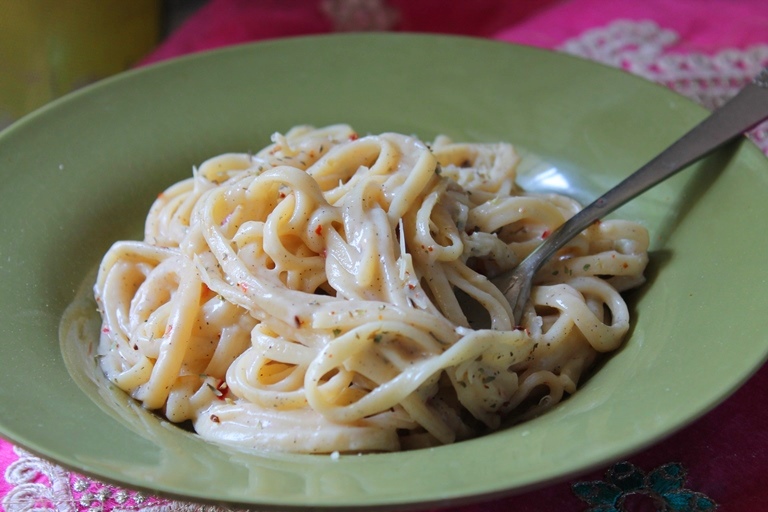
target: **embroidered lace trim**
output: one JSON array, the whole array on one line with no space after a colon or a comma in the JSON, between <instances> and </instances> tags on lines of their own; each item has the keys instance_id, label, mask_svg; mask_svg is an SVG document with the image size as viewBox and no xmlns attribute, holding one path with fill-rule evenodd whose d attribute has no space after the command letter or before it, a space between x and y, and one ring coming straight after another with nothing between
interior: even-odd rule
<instances>
[{"instance_id":1,"label":"embroidered lace trim","mask_svg":"<svg viewBox=\"0 0 768 512\"><path fill-rule=\"evenodd\" d=\"M14 452L19 458L7 467L4 475L6 480L13 488L2 498L2 507L7 512L86 512L211 512L225 512L225 509L206 507L201 505L176 502L114 487L70 472L56 465L18 448L14 448Z\"/></svg>"},{"instance_id":2,"label":"embroidered lace trim","mask_svg":"<svg viewBox=\"0 0 768 512\"><path fill-rule=\"evenodd\" d=\"M699 53L669 53L669 48L679 41L679 35L650 21L633 21L619 20L605 27L593 29L562 44L558 50L619 68L652 81L662 84L711 110L720 106L733 96L764 68L768 65L768 44L756 45L743 50L729 49L710 55ZM751 130L749 136L768 155L768 121Z\"/></svg>"}]
</instances>

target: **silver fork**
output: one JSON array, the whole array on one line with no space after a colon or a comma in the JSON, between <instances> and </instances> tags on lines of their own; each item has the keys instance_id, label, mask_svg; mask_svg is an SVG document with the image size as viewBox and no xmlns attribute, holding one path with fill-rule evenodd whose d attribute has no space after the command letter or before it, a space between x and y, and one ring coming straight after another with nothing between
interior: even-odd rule
<instances>
[{"instance_id":1,"label":"silver fork","mask_svg":"<svg viewBox=\"0 0 768 512\"><path fill-rule=\"evenodd\" d=\"M499 275L492 280L503 292L512 307L515 325L520 325L524 310L530 298L532 283L535 274L554 253L591 224L661 182L768 118L768 67L762 71L734 97L724 105L714 111L705 119L650 161L575 215L550 234L538 247L513 269Z\"/></svg>"}]
</instances>

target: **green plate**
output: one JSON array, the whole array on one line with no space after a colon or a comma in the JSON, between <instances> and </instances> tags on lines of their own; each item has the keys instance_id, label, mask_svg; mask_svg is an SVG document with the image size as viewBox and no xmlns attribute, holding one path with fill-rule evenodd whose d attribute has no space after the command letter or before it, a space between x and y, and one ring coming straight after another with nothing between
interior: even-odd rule
<instances>
[{"instance_id":1,"label":"green plate","mask_svg":"<svg viewBox=\"0 0 768 512\"><path fill-rule=\"evenodd\" d=\"M270 134L303 123L322 125L346 121L362 132L400 131L430 139L439 133L471 141L512 141L530 155L520 180L528 187L559 189L585 201L610 187L706 115L704 110L665 89L616 70L552 52L474 39L415 35L347 35L280 40L207 53L132 72L99 83L32 114L0 134L0 202L3 211L0 241L0 362L1 436L61 465L104 480L177 498L262 507L389 507L458 502L525 490L587 471L644 448L691 422L728 396L762 364L768 352L765 270L768 236L753 229L768 216L768 161L751 142L742 142L703 161L622 208L616 215L645 223L653 237L649 284L629 298L635 324L624 347L607 360L574 396L540 418L479 439L424 451L356 456L246 455L211 445L147 413L102 383L85 346L58 341L61 318L81 286L91 287L93 270L113 240L140 237L145 213L160 190L190 174L193 165L224 151L255 151L268 143ZM93 307L86 305L80 317L63 325L95 340L99 326Z\"/></svg>"}]
</instances>

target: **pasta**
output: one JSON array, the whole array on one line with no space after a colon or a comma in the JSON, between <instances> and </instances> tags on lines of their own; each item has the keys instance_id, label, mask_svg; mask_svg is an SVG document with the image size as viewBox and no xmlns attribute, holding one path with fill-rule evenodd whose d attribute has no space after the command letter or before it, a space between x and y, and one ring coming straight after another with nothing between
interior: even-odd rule
<instances>
[{"instance_id":1,"label":"pasta","mask_svg":"<svg viewBox=\"0 0 768 512\"><path fill-rule=\"evenodd\" d=\"M508 302L488 278L514 266L554 229L581 208L574 200L555 194L531 194L520 189L515 180L519 158L510 144L457 143L441 135L428 145L415 137L392 133L359 137L349 125L321 127L300 126L272 137L272 143L256 154L229 153L210 158L193 171L193 176L170 187L158 197L147 215L144 241L117 241L103 258L94 289L103 321L99 350L100 366L111 382L172 422L190 422L203 438L244 449L315 453L391 451L450 443L498 429L506 418L520 420L542 413L573 392L598 355L618 348L629 327L628 309L620 293L643 282L649 240L646 229L633 222L606 219L586 229L540 270L521 325L515 325Z\"/></svg>"}]
</instances>

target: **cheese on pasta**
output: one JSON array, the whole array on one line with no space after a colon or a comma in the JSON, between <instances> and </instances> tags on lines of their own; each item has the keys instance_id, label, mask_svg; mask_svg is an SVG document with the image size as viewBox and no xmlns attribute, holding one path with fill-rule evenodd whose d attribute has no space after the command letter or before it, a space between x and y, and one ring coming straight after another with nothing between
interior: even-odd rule
<instances>
[{"instance_id":1,"label":"cheese on pasta","mask_svg":"<svg viewBox=\"0 0 768 512\"><path fill-rule=\"evenodd\" d=\"M394 133L359 137L349 125L321 127L300 126L273 136L271 144L255 154L228 153L204 161L190 178L171 186L156 199L146 220L144 241L117 241L103 258L94 291L103 319L99 351L101 367L110 380L148 408L175 422L190 421L201 437L244 449L316 453L390 451L450 443L499 428L505 418L522 419L541 413L572 393L598 354L617 349L629 327L628 309L619 292L642 283L649 237L642 225L620 220L604 220L586 229L540 270L521 325L515 326L508 302L488 278L514 266L581 206L561 195L526 193L515 184L518 156L510 144L455 143L442 135L429 145L415 137Z\"/></svg>"}]
</instances>

